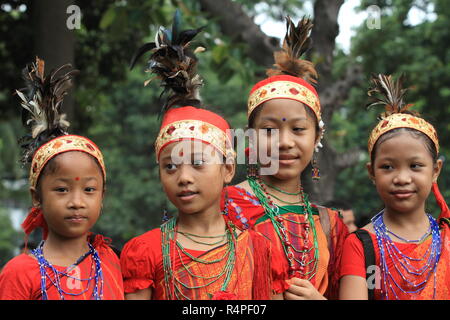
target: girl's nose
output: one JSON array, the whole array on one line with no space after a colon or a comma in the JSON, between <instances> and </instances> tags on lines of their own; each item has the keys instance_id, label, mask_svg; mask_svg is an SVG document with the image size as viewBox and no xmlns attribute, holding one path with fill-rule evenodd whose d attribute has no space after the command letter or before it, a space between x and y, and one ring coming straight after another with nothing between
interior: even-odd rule
<instances>
[{"instance_id":1,"label":"girl's nose","mask_svg":"<svg viewBox=\"0 0 450 320\"><path fill-rule=\"evenodd\" d=\"M179 177L178 175L178 180L179 184L184 185L189 184L193 182L193 178L191 166L189 165L182 164L179 169L178 171Z\"/></svg>"},{"instance_id":2,"label":"girl's nose","mask_svg":"<svg viewBox=\"0 0 450 320\"><path fill-rule=\"evenodd\" d=\"M288 131L290 130L284 129L283 128L278 131L279 147L280 150L285 149L289 149L293 147L294 145L294 141L290 132Z\"/></svg>"},{"instance_id":3,"label":"girl's nose","mask_svg":"<svg viewBox=\"0 0 450 320\"><path fill-rule=\"evenodd\" d=\"M411 183L412 181L411 175L409 174L407 170L399 170L397 175L395 176L393 181L395 185L396 184L403 185Z\"/></svg>"},{"instance_id":4,"label":"girl's nose","mask_svg":"<svg viewBox=\"0 0 450 320\"><path fill-rule=\"evenodd\" d=\"M73 191L72 190L71 195L68 205L71 208L76 209L85 208L85 203L83 197L83 192L81 191Z\"/></svg>"}]
</instances>

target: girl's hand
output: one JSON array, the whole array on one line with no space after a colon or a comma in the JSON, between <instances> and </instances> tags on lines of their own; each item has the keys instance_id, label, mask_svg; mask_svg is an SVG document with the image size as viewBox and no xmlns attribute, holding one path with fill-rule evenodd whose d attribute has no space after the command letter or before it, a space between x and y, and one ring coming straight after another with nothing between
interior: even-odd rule
<instances>
[{"instance_id":1,"label":"girl's hand","mask_svg":"<svg viewBox=\"0 0 450 320\"><path fill-rule=\"evenodd\" d=\"M289 289L283 293L286 300L326 300L326 298L318 292L318 290L312 285L310 281L298 278L293 278L286 281L290 284Z\"/></svg>"}]
</instances>

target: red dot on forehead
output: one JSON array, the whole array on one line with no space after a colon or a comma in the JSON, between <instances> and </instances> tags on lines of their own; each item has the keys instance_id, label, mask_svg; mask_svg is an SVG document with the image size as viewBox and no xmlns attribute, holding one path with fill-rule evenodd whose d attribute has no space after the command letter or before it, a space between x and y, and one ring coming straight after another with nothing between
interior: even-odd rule
<instances>
[{"instance_id":1,"label":"red dot on forehead","mask_svg":"<svg viewBox=\"0 0 450 320\"><path fill-rule=\"evenodd\" d=\"M79 177L75 177L75 181L79 181L81 179Z\"/></svg>"}]
</instances>

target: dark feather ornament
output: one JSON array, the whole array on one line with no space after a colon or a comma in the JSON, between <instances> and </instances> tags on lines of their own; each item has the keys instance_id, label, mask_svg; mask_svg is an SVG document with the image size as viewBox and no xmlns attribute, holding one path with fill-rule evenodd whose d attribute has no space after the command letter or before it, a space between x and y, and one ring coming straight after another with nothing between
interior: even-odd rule
<instances>
[{"instance_id":1,"label":"dark feather ornament","mask_svg":"<svg viewBox=\"0 0 450 320\"><path fill-rule=\"evenodd\" d=\"M282 50L274 52L274 57L275 61L274 68L270 69L266 72L268 76L282 75L284 74L302 78L310 83L316 83L317 81L318 75L312 62L302 59L302 57L310 48L312 44L311 38L309 37L313 24L311 19L305 17L300 20L296 26L289 17L286 17L286 26L287 28L286 35L283 42Z\"/></svg>"},{"instance_id":2,"label":"dark feather ornament","mask_svg":"<svg viewBox=\"0 0 450 320\"><path fill-rule=\"evenodd\" d=\"M181 13L176 9L171 30L160 27L153 42L145 44L138 49L131 60L130 67L132 69L140 57L147 52L151 52L146 72L150 72L156 75L143 83L146 85L156 78L160 79L164 88L161 96L167 94L167 99L161 111L160 116L164 114L169 108L175 105L199 105L201 101L199 90L203 84L203 80L197 73L197 59L195 55L198 52L204 51L204 47L198 47L192 52L190 45L195 36L205 28L203 27L196 29L181 31Z\"/></svg>"},{"instance_id":3,"label":"dark feather ornament","mask_svg":"<svg viewBox=\"0 0 450 320\"><path fill-rule=\"evenodd\" d=\"M63 135L67 134L67 129L70 124L66 119L66 114L59 114L64 97L72 85L72 78L80 71L72 69L71 65L67 64L51 71L49 75L45 76L44 72L45 62L37 57L35 62L28 65L23 69L22 74L27 87L15 91L21 100L23 124L27 127L31 127L31 133L21 138L19 142L24 149L22 160L23 164L30 162L35 151L40 146L51 139Z\"/></svg>"},{"instance_id":4,"label":"dark feather ornament","mask_svg":"<svg viewBox=\"0 0 450 320\"><path fill-rule=\"evenodd\" d=\"M405 104L404 99L405 95L409 88L403 88L404 75L402 74L395 82L390 75L377 74L379 75L372 75L371 82L371 86L368 91L368 96L372 97L373 101L367 105L367 108L380 105L385 106L385 112L382 113L380 117L383 118L395 113L404 113L419 116L418 112L410 110L408 109L414 104Z\"/></svg>"}]
</instances>

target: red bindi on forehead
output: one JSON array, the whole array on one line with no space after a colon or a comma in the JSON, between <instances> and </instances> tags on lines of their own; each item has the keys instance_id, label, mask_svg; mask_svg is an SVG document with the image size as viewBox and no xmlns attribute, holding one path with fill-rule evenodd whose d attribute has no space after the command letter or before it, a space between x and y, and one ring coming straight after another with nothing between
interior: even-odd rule
<instances>
[{"instance_id":1,"label":"red bindi on forehead","mask_svg":"<svg viewBox=\"0 0 450 320\"><path fill-rule=\"evenodd\" d=\"M76 178L73 180L78 181L81 179L79 177L74 177Z\"/></svg>"}]
</instances>

